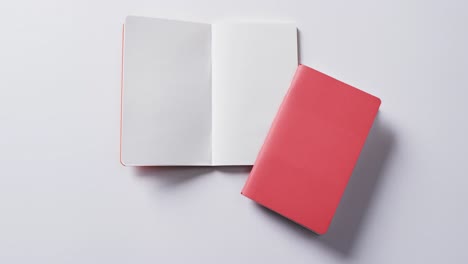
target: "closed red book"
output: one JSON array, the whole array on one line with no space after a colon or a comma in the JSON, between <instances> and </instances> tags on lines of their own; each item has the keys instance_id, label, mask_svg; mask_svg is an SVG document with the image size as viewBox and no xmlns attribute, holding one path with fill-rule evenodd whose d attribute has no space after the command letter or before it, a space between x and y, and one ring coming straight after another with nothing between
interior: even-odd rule
<instances>
[{"instance_id":1,"label":"closed red book","mask_svg":"<svg viewBox=\"0 0 468 264\"><path fill-rule=\"evenodd\" d=\"M365 142L381 103L380 99L306 66L299 65L288 92L284 99L242 192L242 194L262 205L319 234L326 233Z\"/></svg>"}]
</instances>

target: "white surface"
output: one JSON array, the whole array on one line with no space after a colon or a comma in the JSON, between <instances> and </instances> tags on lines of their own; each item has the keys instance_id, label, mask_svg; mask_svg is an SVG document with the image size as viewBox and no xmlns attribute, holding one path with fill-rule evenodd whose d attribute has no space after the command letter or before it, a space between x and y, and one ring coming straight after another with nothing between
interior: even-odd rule
<instances>
[{"instance_id":1,"label":"white surface","mask_svg":"<svg viewBox=\"0 0 468 264\"><path fill-rule=\"evenodd\" d=\"M212 147L211 126L211 25L162 19L128 16L125 21L124 62L124 78L122 107L122 163L126 165L207 165L211 164Z\"/></svg>"},{"instance_id":2,"label":"white surface","mask_svg":"<svg viewBox=\"0 0 468 264\"><path fill-rule=\"evenodd\" d=\"M0 263L250 263L462 263L468 263L467 159L468 155L467 125L468 47L466 1L360 1L317 1L313 0L281 1L148 0L116 1L46 1L3 1L0 10L1 33L0 69ZM121 23L128 13L158 17L162 16L210 23L225 19L254 18L296 21L300 32L300 60L304 63L380 97L383 102L377 125L373 130L328 235L318 238L275 215L270 214L239 194L247 175L247 170L226 168L185 168L138 170L122 167L119 162L120 64Z\"/></svg>"},{"instance_id":3,"label":"white surface","mask_svg":"<svg viewBox=\"0 0 468 264\"><path fill-rule=\"evenodd\" d=\"M172 165L252 165L267 133L273 119L297 67L297 29L293 23L222 23L213 25L155 18L128 16L125 21L124 68L122 109L122 147L121 158L122 164L133 166Z\"/></svg>"},{"instance_id":4,"label":"white surface","mask_svg":"<svg viewBox=\"0 0 468 264\"><path fill-rule=\"evenodd\" d=\"M289 86L298 64L297 43L297 29L295 23L275 23L271 24L253 23L230 24L226 23L216 23L212 27L213 37L212 48L213 68L213 95L212 99L213 115L213 164L218 165L228 164L241 165L253 165L281 102Z\"/></svg>"}]
</instances>

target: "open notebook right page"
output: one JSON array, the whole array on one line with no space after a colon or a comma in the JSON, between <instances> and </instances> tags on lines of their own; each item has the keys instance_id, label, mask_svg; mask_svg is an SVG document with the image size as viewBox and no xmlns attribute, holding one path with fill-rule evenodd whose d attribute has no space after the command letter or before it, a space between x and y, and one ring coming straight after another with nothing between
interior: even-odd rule
<instances>
[{"instance_id":1,"label":"open notebook right page","mask_svg":"<svg viewBox=\"0 0 468 264\"><path fill-rule=\"evenodd\" d=\"M236 24L213 24L212 30L212 165L249 165L253 164L280 104L289 86L298 64L297 47L297 29L294 23L240 23Z\"/></svg>"}]
</instances>

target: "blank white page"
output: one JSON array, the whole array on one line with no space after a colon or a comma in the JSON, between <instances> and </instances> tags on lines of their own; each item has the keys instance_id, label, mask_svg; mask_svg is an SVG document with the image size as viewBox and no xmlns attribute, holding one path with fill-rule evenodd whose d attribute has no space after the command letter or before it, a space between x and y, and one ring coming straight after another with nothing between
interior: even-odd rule
<instances>
[{"instance_id":1,"label":"blank white page","mask_svg":"<svg viewBox=\"0 0 468 264\"><path fill-rule=\"evenodd\" d=\"M213 165L252 165L261 147L280 104L289 86L298 65L297 44L297 27L291 23L247 23L245 24L214 24L212 29L212 119Z\"/></svg>"},{"instance_id":2,"label":"blank white page","mask_svg":"<svg viewBox=\"0 0 468 264\"><path fill-rule=\"evenodd\" d=\"M125 21L123 85L122 102L122 123L121 162L126 165L211 165L211 25L162 19L128 16Z\"/></svg>"}]
</instances>

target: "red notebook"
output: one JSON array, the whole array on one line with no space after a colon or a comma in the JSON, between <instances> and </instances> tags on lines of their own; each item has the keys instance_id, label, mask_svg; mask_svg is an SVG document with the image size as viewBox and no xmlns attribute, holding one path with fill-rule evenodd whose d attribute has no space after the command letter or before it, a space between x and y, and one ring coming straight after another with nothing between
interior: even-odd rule
<instances>
[{"instance_id":1,"label":"red notebook","mask_svg":"<svg viewBox=\"0 0 468 264\"><path fill-rule=\"evenodd\" d=\"M319 234L324 234L327 230L360 154L381 102L379 98L364 92L304 65L299 65L288 92L284 99L242 192L247 197L266 207Z\"/></svg>"}]
</instances>

